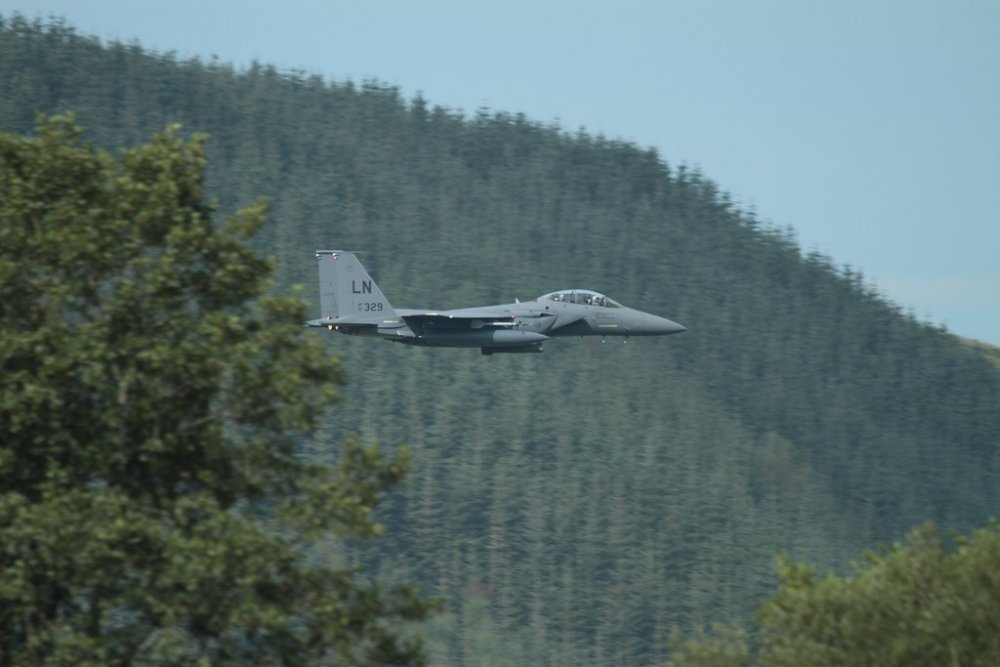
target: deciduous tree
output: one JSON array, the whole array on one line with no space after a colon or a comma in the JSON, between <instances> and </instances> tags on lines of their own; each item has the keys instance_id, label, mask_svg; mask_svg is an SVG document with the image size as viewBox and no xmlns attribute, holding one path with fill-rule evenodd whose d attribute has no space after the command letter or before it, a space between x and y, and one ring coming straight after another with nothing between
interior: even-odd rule
<instances>
[{"instance_id":1,"label":"deciduous tree","mask_svg":"<svg viewBox=\"0 0 1000 667\"><path fill-rule=\"evenodd\" d=\"M309 436L338 394L342 371L300 324L307 316L299 298L268 295L272 265L252 251L247 242L266 218L262 201L218 224L202 190L204 138L183 139L174 127L116 158L85 143L71 117L41 118L34 137L0 135L0 665L257 664L407 664L421 661L418 644L400 638L399 623L424 616L428 606L408 588L385 590L356 571L325 567L309 554L315 540L368 538L381 531L371 515L381 493L405 472L405 452L386 459L374 448L347 441L340 466L326 466L304 455Z\"/></svg>"}]
</instances>

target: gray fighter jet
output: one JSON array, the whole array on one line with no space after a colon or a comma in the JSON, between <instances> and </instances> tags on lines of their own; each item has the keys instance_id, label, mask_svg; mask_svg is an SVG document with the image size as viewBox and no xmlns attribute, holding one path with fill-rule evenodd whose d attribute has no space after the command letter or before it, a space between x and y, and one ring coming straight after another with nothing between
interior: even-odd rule
<instances>
[{"instance_id":1,"label":"gray fighter jet","mask_svg":"<svg viewBox=\"0 0 1000 667\"><path fill-rule=\"evenodd\" d=\"M442 347L480 347L482 354L507 353L541 353L543 342L553 337L574 336L644 336L673 334L685 331L685 327L668 319L626 307L597 292L579 289L564 290L548 293L532 301L472 308L436 311L393 308L353 252L334 250L317 250L322 318L308 321L307 326L319 327L349 335L377 337L411 345Z\"/></svg>"}]
</instances>

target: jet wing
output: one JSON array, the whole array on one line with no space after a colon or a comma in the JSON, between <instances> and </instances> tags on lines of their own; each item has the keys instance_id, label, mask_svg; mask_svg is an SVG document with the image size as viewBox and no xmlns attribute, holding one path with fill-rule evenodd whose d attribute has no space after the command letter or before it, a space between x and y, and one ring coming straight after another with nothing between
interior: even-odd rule
<instances>
[{"instance_id":1,"label":"jet wing","mask_svg":"<svg viewBox=\"0 0 1000 667\"><path fill-rule=\"evenodd\" d=\"M412 311L400 313L406 322L411 325L414 323L455 327L480 328L484 326L497 327L509 327L515 325L515 316L509 313L499 313L495 310L479 309L463 309L452 311Z\"/></svg>"},{"instance_id":2,"label":"jet wing","mask_svg":"<svg viewBox=\"0 0 1000 667\"><path fill-rule=\"evenodd\" d=\"M477 309L473 308L449 311L396 311L418 336L432 331L453 330L460 330L505 329L515 327L517 322L512 314L494 309Z\"/></svg>"},{"instance_id":3,"label":"jet wing","mask_svg":"<svg viewBox=\"0 0 1000 667\"><path fill-rule=\"evenodd\" d=\"M496 308L489 307L487 308L469 308L450 310L398 310L397 312L405 317L418 316L431 318L450 319L454 320L467 319L511 319L515 316L510 312Z\"/></svg>"}]
</instances>

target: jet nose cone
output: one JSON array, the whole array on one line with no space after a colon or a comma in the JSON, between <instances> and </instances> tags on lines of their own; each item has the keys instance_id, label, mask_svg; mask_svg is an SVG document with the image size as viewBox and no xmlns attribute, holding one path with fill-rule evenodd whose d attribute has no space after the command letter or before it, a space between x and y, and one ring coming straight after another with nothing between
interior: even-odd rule
<instances>
[{"instance_id":1,"label":"jet nose cone","mask_svg":"<svg viewBox=\"0 0 1000 667\"><path fill-rule=\"evenodd\" d=\"M642 336L665 335L679 333L687 330L685 326L666 318L639 311L634 311L627 328L627 335L638 335Z\"/></svg>"},{"instance_id":2,"label":"jet nose cone","mask_svg":"<svg viewBox=\"0 0 1000 667\"><path fill-rule=\"evenodd\" d=\"M666 318L658 317L654 327L656 329L656 333L665 335L679 333L686 331L687 327Z\"/></svg>"}]
</instances>

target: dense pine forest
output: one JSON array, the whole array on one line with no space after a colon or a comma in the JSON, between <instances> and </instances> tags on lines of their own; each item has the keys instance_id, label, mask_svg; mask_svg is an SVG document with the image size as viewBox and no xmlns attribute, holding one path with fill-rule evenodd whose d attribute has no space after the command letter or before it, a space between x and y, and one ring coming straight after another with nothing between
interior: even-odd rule
<instances>
[{"instance_id":1,"label":"dense pine forest","mask_svg":"<svg viewBox=\"0 0 1000 667\"><path fill-rule=\"evenodd\" d=\"M602 343L599 339L551 340L542 355L481 356L477 350L428 350L325 334L330 353L343 355L349 379L343 402L330 416L322 438L302 447L323 458L347 435L410 448L414 469L381 511L387 535L367 545L333 544L318 557L364 565L388 581L412 581L444 602L444 611L423 628L433 664L554 665L664 664L673 637L717 621L743 622L773 590L776 552L840 570L860 552L897 539L929 519L946 529L969 531L996 515L1000 496L1000 376L995 353L919 320L885 298L861 273L817 252L804 253L789 230L763 223L705 175L641 146L496 110L449 110L375 82L338 82L255 63L245 68L148 52L138 44L103 43L57 21L44 23L8 16L0 23L0 131L30 133L38 113L73 112L93 143L114 150L140 142L172 123L210 135L207 189L225 214L267 197L270 217L256 247L277 260L279 293L301 284L303 298L318 304L314 248L364 250L364 263L395 306L448 308L506 302L569 287L596 289L623 303L682 322L690 331L669 338Z\"/></svg>"}]
</instances>

